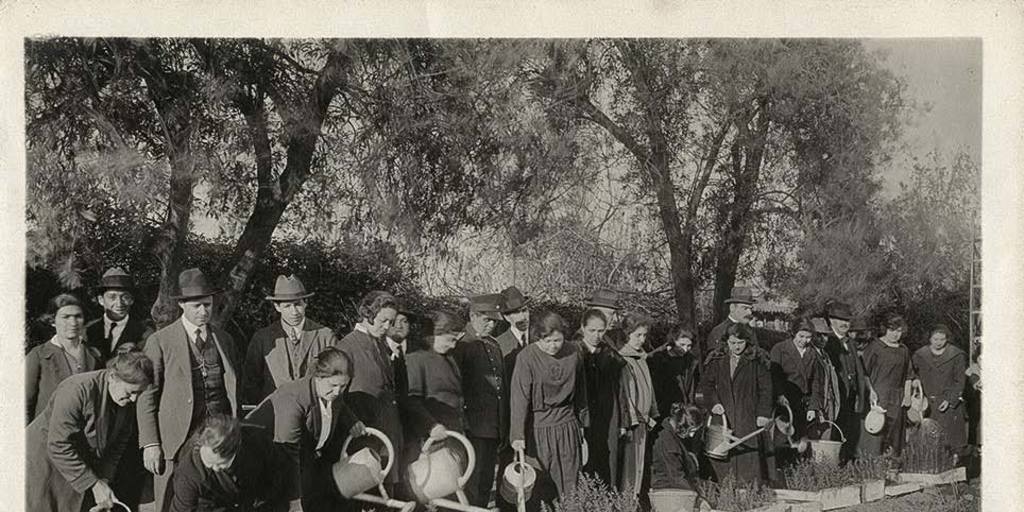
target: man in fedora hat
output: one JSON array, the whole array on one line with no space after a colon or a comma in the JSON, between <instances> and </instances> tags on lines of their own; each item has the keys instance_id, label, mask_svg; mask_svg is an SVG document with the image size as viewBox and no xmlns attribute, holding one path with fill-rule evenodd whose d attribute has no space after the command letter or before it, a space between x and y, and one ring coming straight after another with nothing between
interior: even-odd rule
<instances>
[{"instance_id":1,"label":"man in fedora hat","mask_svg":"<svg viewBox=\"0 0 1024 512\"><path fill-rule=\"evenodd\" d=\"M606 329L603 339L608 346L613 348L620 346L625 343L626 335L618 326L619 318L619 311L621 308L619 294L615 291L604 289L598 289L593 292L591 296L586 299L586 307L589 309L595 309L602 312L607 320L606 325Z\"/></svg>"},{"instance_id":2,"label":"man in fedora hat","mask_svg":"<svg viewBox=\"0 0 1024 512\"><path fill-rule=\"evenodd\" d=\"M859 355L855 341L849 334L853 314L849 305L841 302L832 302L826 305L825 317L829 331L826 335L825 350L829 360L836 373L838 383L839 407L836 422L841 430L846 434L846 441L841 449L840 458L844 461L854 458L858 446L861 428L860 419L870 407L868 383L863 363Z\"/></svg>"},{"instance_id":3,"label":"man in fedora hat","mask_svg":"<svg viewBox=\"0 0 1024 512\"><path fill-rule=\"evenodd\" d=\"M500 312L503 319L509 324L509 328L496 338L502 351L503 356L507 358L511 354L525 347L529 342L528 334L530 315L526 298L516 286L510 286L501 291L502 302Z\"/></svg>"},{"instance_id":4,"label":"man in fedora hat","mask_svg":"<svg viewBox=\"0 0 1024 512\"><path fill-rule=\"evenodd\" d=\"M190 267L179 274L179 294L172 296L182 310L181 318L150 336L145 343L145 354L152 360L154 368L154 382L140 397L138 403L139 443L143 451L143 464L154 476L154 497L157 511L162 511L169 505L171 494L169 483L185 441L201 426L206 418L215 414L237 415L239 408L237 381L237 356L232 338L222 329L211 324L213 296L219 292L200 269Z\"/></svg>"},{"instance_id":5,"label":"man in fedora hat","mask_svg":"<svg viewBox=\"0 0 1024 512\"><path fill-rule=\"evenodd\" d=\"M96 289L96 299L104 311L103 316L86 324L86 345L96 348L104 361L119 353L128 351L139 346L154 331L141 319L130 315L131 308L134 303L134 283L132 277L121 268L115 267L104 272Z\"/></svg>"},{"instance_id":6,"label":"man in fedora hat","mask_svg":"<svg viewBox=\"0 0 1024 512\"><path fill-rule=\"evenodd\" d=\"M334 346L337 340L333 330L320 324L306 316L307 300L315 294L308 292L299 278L294 275L278 275L273 294L266 297L280 316L278 320L254 333L248 347L243 374L242 397L247 404L258 404L282 384L304 377L313 370L317 354L327 347Z\"/></svg>"},{"instance_id":7,"label":"man in fedora hat","mask_svg":"<svg viewBox=\"0 0 1024 512\"><path fill-rule=\"evenodd\" d=\"M499 293L470 297L469 323L466 333L455 354L462 377L467 422L467 433L477 457L477 466L468 483L467 490L471 504L481 507L488 507L491 487L495 482L495 466L499 451L507 441L509 408L505 384L506 378L501 348L492 334L498 321L503 320L500 312L503 298Z\"/></svg>"},{"instance_id":8,"label":"man in fedora hat","mask_svg":"<svg viewBox=\"0 0 1024 512\"><path fill-rule=\"evenodd\" d=\"M723 302L728 305L729 311L727 318L713 328L708 335L707 348L711 350L718 346L725 347L725 341L723 337L729 327L735 324L749 325L752 318L752 307L754 303L753 294L750 288L742 287L735 287L731 290L730 297ZM755 346L760 346L755 329L750 328L750 343Z\"/></svg>"}]
</instances>

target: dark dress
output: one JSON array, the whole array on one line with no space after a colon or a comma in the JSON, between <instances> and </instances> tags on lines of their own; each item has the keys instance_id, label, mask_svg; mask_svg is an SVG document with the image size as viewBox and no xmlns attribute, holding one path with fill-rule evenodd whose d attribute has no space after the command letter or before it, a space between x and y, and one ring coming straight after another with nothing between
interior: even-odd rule
<instances>
[{"instance_id":1,"label":"dark dress","mask_svg":"<svg viewBox=\"0 0 1024 512\"><path fill-rule=\"evenodd\" d=\"M461 433L465 431L466 422L464 408L461 373L457 363L451 355L443 355L431 350L422 350L408 355L406 362L408 381L408 394L405 419L412 422L412 428L417 437L409 443L418 444L424 441L435 424L441 424L447 429Z\"/></svg>"},{"instance_id":2,"label":"dark dress","mask_svg":"<svg viewBox=\"0 0 1024 512\"><path fill-rule=\"evenodd\" d=\"M905 392L906 382L913 378L910 351L903 343L895 347L891 347L874 338L868 345L863 354L864 368L871 385L877 394L879 405L886 410L884 426L877 436L863 431L861 447L866 454L881 454L891 448L896 455L900 454L905 441L905 414L902 404Z\"/></svg>"},{"instance_id":3,"label":"dark dress","mask_svg":"<svg viewBox=\"0 0 1024 512\"><path fill-rule=\"evenodd\" d=\"M697 385L699 381L697 358L691 351L678 355L669 349L657 351L648 361L648 363L654 384L655 395L660 417L667 417L673 403L679 402L688 403L694 403Z\"/></svg>"},{"instance_id":4,"label":"dark dress","mask_svg":"<svg viewBox=\"0 0 1024 512\"><path fill-rule=\"evenodd\" d=\"M589 453L589 460L582 470L597 476L604 482L616 488L619 480L619 429L624 428L628 421L628 413L625 409L627 402L622 395L624 391L620 384L621 375L626 363L621 355L603 342L599 344L595 352L591 353L580 339L578 343L584 361L588 406L590 417L590 426L585 432Z\"/></svg>"},{"instance_id":5,"label":"dark dress","mask_svg":"<svg viewBox=\"0 0 1024 512\"><path fill-rule=\"evenodd\" d=\"M965 388L967 361L967 355L956 346L947 345L942 355L934 355L929 346L922 347L914 353L912 361L923 388L924 394L928 397L929 405L926 415L937 421L942 428L949 446L956 450L962 449L966 444L966 423L963 412L964 408L961 398ZM943 401L948 401L949 405L945 412L940 412L938 408Z\"/></svg>"},{"instance_id":6,"label":"dark dress","mask_svg":"<svg viewBox=\"0 0 1024 512\"><path fill-rule=\"evenodd\" d=\"M771 417L772 407L772 387L768 352L748 343L747 349L740 356L735 372L731 376L730 355L726 350L714 350L709 356L704 368L701 388L707 411L719 403L723 405L728 422L728 426L736 437L742 437L757 429L756 417ZM719 479L729 474L741 481L765 481L770 475L767 459L766 434L763 433L730 450L728 458L724 461L712 460L715 476ZM712 415L712 424L723 424L720 416Z\"/></svg>"}]
</instances>

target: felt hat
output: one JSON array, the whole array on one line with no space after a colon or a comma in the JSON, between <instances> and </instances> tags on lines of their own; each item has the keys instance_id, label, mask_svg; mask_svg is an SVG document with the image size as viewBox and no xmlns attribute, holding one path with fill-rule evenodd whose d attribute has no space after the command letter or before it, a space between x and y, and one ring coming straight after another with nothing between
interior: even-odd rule
<instances>
[{"instance_id":1,"label":"felt hat","mask_svg":"<svg viewBox=\"0 0 1024 512\"><path fill-rule=\"evenodd\" d=\"M754 301L752 289L745 287L735 287L731 290L730 297L723 302L726 304L731 304L735 303L753 305Z\"/></svg>"},{"instance_id":2,"label":"felt hat","mask_svg":"<svg viewBox=\"0 0 1024 512\"><path fill-rule=\"evenodd\" d=\"M470 297L470 311L482 314L486 317L493 320L502 320L501 313L503 298L502 294L487 294Z\"/></svg>"},{"instance_id":3,"label":"felt hat","mask_svg":"<svg viewBox=\"0 0 1024 512\"><path fill-rule=\"evenodd\" d=\"M619 300L619 294L613 291L605 289L597 289L587 300L587 305L592 306L603 307L613 309L620 309Z\"/></svg>"},{"instance_id":4,"label":"felt hat","mask_svg":"<svg viewBox=\"0 0 1024 512\"><path fill-rule=\"evenodd\" d=\"M511 313L527 307L527 299L516 286L511 286L501 291L502 301L500 311L502 313Z\"/></svg>"},{"instance_id":5,"label":"felt hat","mask_svg":"<svg viewBox=\"0 0 1024 512\"><path fill-rule=\"evenodd\" d=\"M853 315L851 307L848 304L840 302L834 302L826 305L826 313L828 317L841 320L849 320L853 319Z\"/></svg>"},{"instance_id":6,"label":"felt hat","mask_svg":"<svg viewBox=\"0 0 1024 512\"><path fill-rule=\"evenodd\" d=\"M209 281L204 273L199 268L191 268L183 271L179 274L179 294L170 296L172 299L181 300L204 297L219 294L221 290L213 286Z\"/></svg>"},{"instance_id":7,"label":"felt hat","mask_svg":"<svg viewBox=\"0 0 1024 512\"><path fill-rule=\"evenodd\" d=\"M792 331L794 335L801 331L805 331L811 333L812 335L818 332L818 331L810 319L805 318L801 318L794 327Z\"/></svg>"},{"instance_id":8,"label":"felt hat","mask_svg":"<svg viewBox=\"0 0 1024 512\"><path fill-rule=\"evenodd\" d=\"M279 275L276 281L275 288L273 294L264 299L272 302L289 301L293 301L307 298L313 296L314 292L307 292L302 282L297 276L293 275L289 276Z\"/></svg>"},{"instance_id":9,"label":"felt hat","mask_svg":"<svg viewBox=\"0 0 1024 512\"><path fill-rule=\"evenodd\" d=\"M113 267L105 272L102 276L99 283L96 288L96 292L101 294L107 290L115 289L128 290L133 290L135 286L132 276L119 267Z\"/></svg>"}]
</instances>

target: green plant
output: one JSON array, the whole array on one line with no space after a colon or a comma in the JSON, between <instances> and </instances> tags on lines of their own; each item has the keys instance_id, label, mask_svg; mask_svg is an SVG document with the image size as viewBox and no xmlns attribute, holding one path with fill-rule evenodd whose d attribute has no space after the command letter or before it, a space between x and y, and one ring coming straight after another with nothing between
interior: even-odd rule
<instances>
[{"instance_id":1,"label":"green plant","mask_svg":"<svg viewBox=\"0 0 1024 512\"><path fill-rule=\"evenodd\" d=\"M770 488L755 482L741 482L730 476L726 476L720 482L702 481L699 485L699 494L706 499L713 509L732 512L742 512L754 509L775 502L775 496Z\"/></svg>"},{"instance_id":2,"label":"green plant","mask_svg":"<svg viewBox=\"0 0 1024 512\"><path fill-rule=\"evenodd\" d=\"M542 505L542 512L636 512L638 508L638 502L636 497L630 494L622 493L610 488L598 478L581 474L575 487L563 495L549 507L546 503Z\"/></svg>"},{"instance_id":3,"label":"green plant","mask_svg":"<svg viewBox=\"0 0 1024 512\"><path fill-rule=\"evenodd\" d=\"M840 467L830 463L806 460L786 468L783 472L788 489L812 492L828 488L832 488L858 484L867 480L873 480L884 479L888 465L887 459L879 455L859 458Z\"/></svg>"},{"instance_id":4,"label":"green plant","mask_svg":"<svg viewBox=\"0 0 1024 512\"><path fill-rule=\"evenodd\" d=\"M937 474L952 469L955 465L955 458L954 453L943 440L941 433L913 436L903 450L900 459L903 472Z\"/></svg>"},{"instance_id":5,"label":"green plant","mask_svg":"<svg viewBox=\"0 0 1024 512\"><path fill-rule=\"evenodd\" d=\"M880 455L872 455L870 456L863 456L848 463L844 467L857 481L876 480L885 479L889 464L889 460L885 457Z\"/></svg>"}]
</instances>

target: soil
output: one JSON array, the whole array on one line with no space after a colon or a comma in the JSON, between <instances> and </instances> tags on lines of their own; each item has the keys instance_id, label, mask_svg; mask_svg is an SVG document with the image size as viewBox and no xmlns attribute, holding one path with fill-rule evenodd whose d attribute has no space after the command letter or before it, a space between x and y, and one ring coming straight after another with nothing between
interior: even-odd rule
<instances>
[{"instance_id":1,"label":"soil","mask_svg":"<svg viewBox=\"0 0 1024 512\"><path fill-rule=\"evenodd\" d=\"M931 488L915 493L895 498L888 498L876 502L863 504L842 510L853 512L918 512L922 511L935 512L976 512L980 510L980 480L975 479L968 483L962 483L954 485L947 485Z\"/></svg>"}]
</instances>

